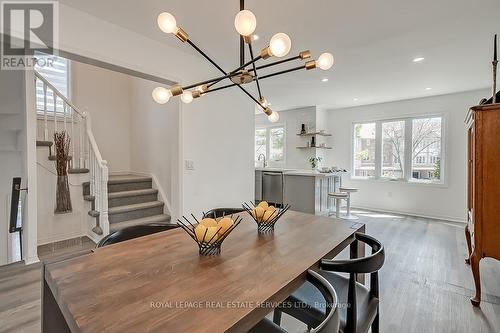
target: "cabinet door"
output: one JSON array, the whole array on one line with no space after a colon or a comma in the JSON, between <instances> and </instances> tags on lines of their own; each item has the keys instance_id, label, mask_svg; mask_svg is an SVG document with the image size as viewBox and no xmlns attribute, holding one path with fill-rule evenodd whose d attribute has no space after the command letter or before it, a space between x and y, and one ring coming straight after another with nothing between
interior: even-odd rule
<instances>
[{"instance_id":1,"label":"cabinet door","mask_svg":"<svg viewBox=\"0 0 500 333\"><path fill-rule=\"evenodd\" d=\"M260 171L255 171L255 201L261 201L262 199L262 172Z\"/></svg>"}]
</instances>

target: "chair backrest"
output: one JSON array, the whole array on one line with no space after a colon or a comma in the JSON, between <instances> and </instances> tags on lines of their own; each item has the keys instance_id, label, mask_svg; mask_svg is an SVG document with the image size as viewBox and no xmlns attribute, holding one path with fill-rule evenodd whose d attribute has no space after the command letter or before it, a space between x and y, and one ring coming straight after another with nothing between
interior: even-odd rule
<instances>
[{"instance_id":1,"label":"chair backrest","mask_svg":"<svg viewBox=\"0 0 500 333\"><path fill-rule=\"evenodd\" d=\"M338 307L338 300L337 295L334 289L328 281L323 277L315 271L309 270L307 276L307 280L312 284L320 291L323 296L325 300L325 312L326 316L324 320L315 328L309 331L312 333L329 333L338 332L339 330L340 321Z\"/></svg>"},{"instance_id":2,"label":"chair backrest","mask_svg":"<svg viewBox=\"0 0 500 333\"><path fill-rule=\"evenodd\" d=\"M352 259L340 260L323 259L321 262L321 269L338 272L353 273L374 273L381 269L385 260L385 251L383 246L379 241L372 237L361 233L356 233L355 236L356 240L364 243L368 245L372 248L372 254L364 257Z\"/></svg>"},{"instance_id":3,"label":"chair backrest","mask_svg":"<svg viewBox=\"0 0 500 333\"><path fill-rule=\"evenodd\" d=\"M147 224L149 225L134 226L128 227L114 232L110 234L105 237L97 244L97 248L121 242L140 237L164 231L179 227L177 225L155 224Z\"/></svg>"},{"instance_id":4,"label":"chair backrest","mask_svg":"<svg viewBox=\"0 0 500 333\"><path fill-rule=\"evenodd\" d=\"M204 218L218 218L242 212L245 209L241 208L216 208L204 213Z\"/></svg>"}]
</instances>

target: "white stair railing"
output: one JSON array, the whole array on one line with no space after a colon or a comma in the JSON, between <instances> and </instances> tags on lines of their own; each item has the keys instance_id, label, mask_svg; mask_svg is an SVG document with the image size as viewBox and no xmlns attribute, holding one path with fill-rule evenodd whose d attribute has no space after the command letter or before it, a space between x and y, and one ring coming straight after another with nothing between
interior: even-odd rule
<instances>
[{"instance_id":1,"label":"white stair railing","mask_svg":"<svg viewBox=\"0 0 500 333\"><path fill-rule=\"evenodd\" d=\"M88 169L90 174L90 194L94 199L95 210L99 213L96 226L91 230L99 235L109 235L108 205L108 192L107 188L108 176L107 160L103 160L92 131L91 118L89 113L81 111L38 72L34 71L35 77L35 85L37 90L43 97L43 101L37 100L36 107L38 112L43 112L43 141L48 141L53 142L53 137L48 135L55 132L61 127L65 130L71 139L70 153L71 157L69 165L70 170L79 169Z\"/></svg>"}]
</instances>

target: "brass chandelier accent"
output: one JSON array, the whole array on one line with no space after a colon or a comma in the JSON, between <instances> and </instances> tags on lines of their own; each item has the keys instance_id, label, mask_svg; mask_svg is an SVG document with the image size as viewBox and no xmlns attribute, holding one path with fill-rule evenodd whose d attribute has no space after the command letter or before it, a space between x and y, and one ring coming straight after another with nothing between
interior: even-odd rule
<instances>
[{"instance_id":1,"label":"brass chandelier accent","mask_svg":"<svg viewBox=\"0 0 500 333\"><path fill-rule=\"evenodd\" d=\"M272 111L267 101L262 94L260 80L299 70L311 70L317 68L324 70L330 69L334 63L334 57L329 53L323 53L315 60L311 58L311 53L308 49L294 56L259 66L255 64L260 60L265 60L272 57L281 58L287 56L291 48L291 39L286 33L277 33L271 39L268 45L256 57L252 48L253 34L256 28L256 16L250 11L244 9L244 0L240 0L240 9L235 18L234 24L237 31L240 35L240 66L228 73L223 69L197 46L191 40L188 34L182 28L178 27L175 17L171 13L164 12L159 15L157 20L159 28L165 33L174 34L182 43L187 43L192 47L221 72L222 76L184 86L177 85L169 89L162 87L155 88L152 93L153 99L160 104L166 104L172 96L181 96L182 103L190 103L195 99L212 92L236 86L257 104L268 117L271 122L279 121L279 115L276 111ZM273 73L259 76L258 70L293 61L297 60L305 61L302 65ZM255 82L259 97L254 97L243 85ZM245 43L248 47L251 59L246 62L245 55ZM227 79L231 80L229 84L215 86Z\"/></svg>"}]
</instances>

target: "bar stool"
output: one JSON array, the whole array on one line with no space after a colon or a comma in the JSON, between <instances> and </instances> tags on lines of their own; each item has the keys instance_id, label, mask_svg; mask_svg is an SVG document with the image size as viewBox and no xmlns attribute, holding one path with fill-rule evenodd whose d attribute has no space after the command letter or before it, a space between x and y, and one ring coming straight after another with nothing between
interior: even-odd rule
<instances>
[{"instance_id":1,"label":"bar stool","mask_svg":"<svg viewBox=\"0 0 500 333\"><path fill-rule=\"evenodd\" d=\"M335 199L336 212L335 214L336 218L340 218L340 209L342 201L343 200L348 200L349 196L349 194L345 192L336 192L332 193L328 193L328 197L334 199Z\"/></svg>"},{"instance_id":2,"label":"bar stool","mask_svg":"<svg viewBox=\"0 0 500 333\"><path fill-rule=\"evenodd\" d=\"M345 187L340 187L339 190L341 192L345 192L347 195L347 210L346 215L341 217L342 219L351 220L355 220L360 219L356 216L351 214L351 203L350 201L351 197L351 193L359 192L357 188Z\"/></svg>"}]
</instances>

